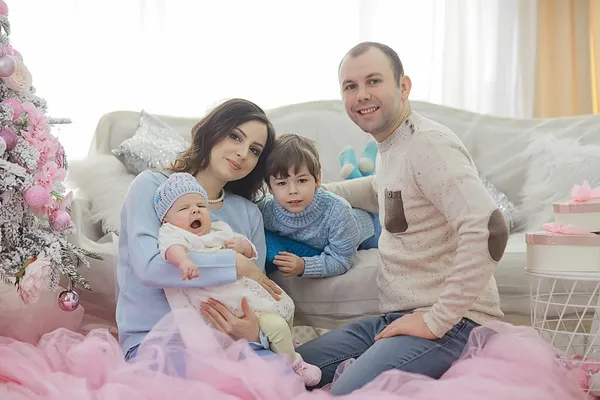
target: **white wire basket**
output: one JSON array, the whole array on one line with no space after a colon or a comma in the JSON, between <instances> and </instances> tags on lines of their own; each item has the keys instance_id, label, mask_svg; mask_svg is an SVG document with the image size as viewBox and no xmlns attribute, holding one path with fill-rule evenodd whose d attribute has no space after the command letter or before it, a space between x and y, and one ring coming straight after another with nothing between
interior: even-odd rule
<instances>
[{"instance_id":1,"label":"white wire basket","mask_svg":"<svg viewBox=\"0 0 600 400\"><path fill-rule=\"evenodd\" d=\"M600 370L600 273L589 273L571 274L554 272L550 273L543 273L527 271L530 276L531 314L531 323L542 338L548 342L555 348L557 357L560 363L570 369L583 369L590 377ZM584 391L600 392L600 379L598 385Z\"/></svg>"}]
</instances>

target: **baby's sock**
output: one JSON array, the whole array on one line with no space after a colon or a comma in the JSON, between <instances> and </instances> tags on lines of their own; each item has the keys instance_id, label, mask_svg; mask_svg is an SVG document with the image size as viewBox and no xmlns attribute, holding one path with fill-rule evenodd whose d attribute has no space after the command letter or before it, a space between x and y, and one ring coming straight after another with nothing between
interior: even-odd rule
<instances>
[{"instance_id":1,"label":"baby's sock","mask_svg":"<svg viewBox=\"0 0 600 400\"><path fill-rule=\"evenodd\" d=\"M363 176L359 169L358 164L354 150L350 145L340 152L339 159L340 165L342 166L341 171L341 175L343 179L354 179L359 178Z\"/></svg>"},{"instance_id":2,"label":"baby's sock","mask_svg":"<svg viewBox=\"0 0 600 400\"><path fill-rule=\"evenodd\" d=\"M364 176L369 176L374 174L375 170L375 164L376 158L378 151L378 147L376 141L369 141L366 146L359 160L358 164L360 172Z\"/></svg>"},{"instance_id":3,"label":"baby's sock","mask_svg":"<svg viewBox=\"0 0 600 400\"><path fill-rule=\"evenodd\" d=\"M266 248L267 251L266 256L266 273L268 274L278 269L273 263L274 257L282 251L288 252L296 255L299 257L311 257L319 255L322 251L285 237L279 235L275 233L265 230Z\"/></svg>"}]
</instances>

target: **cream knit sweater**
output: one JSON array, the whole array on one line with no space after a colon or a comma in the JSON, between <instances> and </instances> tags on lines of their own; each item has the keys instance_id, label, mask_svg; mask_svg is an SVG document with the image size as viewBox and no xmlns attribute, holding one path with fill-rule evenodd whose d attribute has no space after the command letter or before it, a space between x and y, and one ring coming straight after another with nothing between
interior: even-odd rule
<instances>
[{"instance_id":1,"label":"cream knit sweater","mask_svg":"<svg viewBox=\"0 0 600 400\"><path fill-rule=\"evenodd\" d=\"M458 137L446 127L414 113L387 139L379 145L376 170L377 176L324 185L325 188L345 198L355 207L375 212L379 210L383 229L379 244L379 269L377 278L381 312L414 310L426 312L425 323L436 336L441 337L465 316L479 324L504 316L499 306L499 295L493 273L504 252L508 238L508 226L497 206L482 184L472 158Z\"/></svg>"}]
</instances>

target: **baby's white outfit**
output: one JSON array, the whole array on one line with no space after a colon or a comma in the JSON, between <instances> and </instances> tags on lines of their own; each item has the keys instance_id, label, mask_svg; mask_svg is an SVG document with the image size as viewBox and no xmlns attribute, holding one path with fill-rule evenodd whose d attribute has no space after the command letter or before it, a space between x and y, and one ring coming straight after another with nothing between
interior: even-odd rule
<instances>
[{"instance_id":1,"label":"baby's white outfit","mask_svg":"<svg viewBox=\"0 0 600 400\"><path fill-rule=\"evenodd\" d=\"M243 316L241 305L242 297L246 298L251 309L256 313L271 313L278 314L287 321L291 321L294 314L294 304L291 298L283 291L280 301L276 301L262 286L252 279L241 277L235 282L216 286L190 289L176 288L164 288L165 294L171 309L189 308L200 309L200 304L211 298L218 300L234 314L239 317ZM226 248L225 242L234 238L243 238L251 244L253 251L253 259L256 259L257 251L254 245L247 237L233 231L227 223L220 221L216 221L211 223L211 231L204 235L200 236L168 223L163 224L159 230L158 243L161 256L165 258L166 250L173 245L182 245L190 251L200 252L234 251Z\"/></svg>"}]
</instances>

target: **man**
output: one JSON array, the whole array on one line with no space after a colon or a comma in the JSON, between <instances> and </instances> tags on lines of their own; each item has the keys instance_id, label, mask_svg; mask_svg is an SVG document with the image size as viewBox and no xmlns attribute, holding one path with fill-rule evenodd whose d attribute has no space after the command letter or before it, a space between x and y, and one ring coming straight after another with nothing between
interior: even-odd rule
<instances>
[{"instance_id":1,"label":"man","mask_svg":"<svg viewBox=\"0 0 600 400\"><path fill-rule=\"evenodd\" d=\"M357 45L346 54L339 67L339 80L346 113L360 128L374 137L379 147L376 176L331 184L327 188L347 198L352 205L372 211L379 209L383 229L379 243L379 269L377 279L382 316L362 320L334 330L300 347L298 351L307 362L321 367L323 376L320 386L330 382L340 362L352 358L356 359L331 386L331 393L345 394L362 387L386 370L397 369L439 378L461 354L473 327L503 316L499 306L499 296L493 273L504 252L508 237L508 227L501 213L481 182L473 161L459 138L447 128L411 111L408 99L412 85L396 52L383 44L368 42Z\"/></svg>"}]
</instances>

